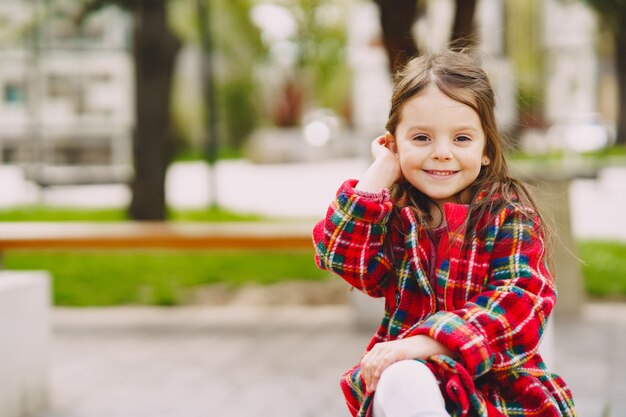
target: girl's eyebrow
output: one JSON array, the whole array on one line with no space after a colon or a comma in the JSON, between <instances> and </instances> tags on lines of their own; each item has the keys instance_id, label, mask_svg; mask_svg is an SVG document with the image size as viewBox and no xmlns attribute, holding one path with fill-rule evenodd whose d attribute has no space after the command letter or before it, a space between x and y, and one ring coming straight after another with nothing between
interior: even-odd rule
<instances>
[{"instance_id":1,"label":"girl's eyebrow","mask_svg":"<svg viewBox=\"0 0 626 417\"><path fill-rule=\"evenodd\" d=\"M468 125L464 125L462 126L454 127L453 130L458 131L471 131L478 134L479 130L478 129L472 126ZM410 132L414 130L432 130L434 126L424 125L413 125L408 128L407 131Z\"/></svg>"},{"instance_id":2,"label":"girl's eyebrow","mask_svg":"<svg viewBox=\"0 0 626 417\"><path fill-rule=\"evenodd\" d=\"M407 130L407 131L420 130L432 130L432 126L428 125L411 125Z\"/></svg>"},{"instance_id":3,"label":"girl's eyebrow","mask_svg":"<svg viewBox=\"0 0 626 417\"><path fill-rule=\"evenodd\" d=\"M476 127L468 126L459 126L461 127L457 127L456 130L463 131L469 131L478 132L478 129L474 128Z\"/></svg>"}]
</instances>

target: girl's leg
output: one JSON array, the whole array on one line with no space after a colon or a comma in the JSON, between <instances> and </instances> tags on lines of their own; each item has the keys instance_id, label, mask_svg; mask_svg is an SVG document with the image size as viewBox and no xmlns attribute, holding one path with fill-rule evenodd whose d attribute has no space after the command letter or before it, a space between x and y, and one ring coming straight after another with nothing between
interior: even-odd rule
<instances>
[{"instance_id":1,"label":"girl's leg","mask_svg":"<svg viewBox=\"0 0 626 417\"><path fill-rule=\"evenodd\" d=\"M373 417L450 417L445 408L445 401L440 390L436 379L428 367L423 363L413 360L404 360L392 364L384 370L377 385L373 400Z\"/></svg>"}]
</instances>

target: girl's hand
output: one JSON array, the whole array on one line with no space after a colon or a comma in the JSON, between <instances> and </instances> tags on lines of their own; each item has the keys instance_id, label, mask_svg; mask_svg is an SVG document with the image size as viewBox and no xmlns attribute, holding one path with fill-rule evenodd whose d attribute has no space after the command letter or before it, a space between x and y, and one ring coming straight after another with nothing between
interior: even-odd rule
<instances>
[{"instance_id":1,"label":"girl's hand","mask_svg":"<svg viewBox=\"0 0 626 417\"><path fill-rule=\"evenodd\" d=\"M398 361L409 359L421 359L425 360L434 355L439 354L444 354L454 358L454 353L445 346L429 336L423 335L418 335L409 338L379 343L363 356L360 363L361 371L361 375L364 379L367 391L372 392L376 390L376 387L382 373L388 366Z\"/></svg>"},{"instance_id":2,"label":"girl's hand","mask_svg":"<svg viewBox=\"0 0 626 417\"><path fill-rule=\"evenodd\" d=\"M357 189L364 191L376 193L384 188L388 188L400 179L401 175L401 170L398 156L396 150L395 140L388 131L385 135L377 137L371 144L371 152L374 160L357 185Z\"/></svg>"},{"instance_id":3,"label":"girl's hand","mask_svg":"<svg viewBox=\"0 0 626 417\"><path fill-rule=\"evenodd\" d=\"M371 150L372 156L374 160L389 158L391 160L397 160L396 153L396 148L395 141L392 135L388 132L384 135L380 136L373 140L371 144Z\"/></svg>"}]
</instances>

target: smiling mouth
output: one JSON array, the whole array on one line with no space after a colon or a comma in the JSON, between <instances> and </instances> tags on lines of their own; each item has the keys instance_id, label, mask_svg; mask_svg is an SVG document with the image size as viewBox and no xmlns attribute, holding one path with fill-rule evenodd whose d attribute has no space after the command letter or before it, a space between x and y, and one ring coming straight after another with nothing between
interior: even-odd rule
<instances>
[{"instance_id":1,"label":"smiling mouth","mask_svg":"<svg viewBox=\"0 0 626 417\"><path fill-rule=\"evenodd\" d=\"M431 175L445 177L450 176L458 172L459 171L450 171L432 170L424 170L426 173Z\"/></svg>"}]
</instances>

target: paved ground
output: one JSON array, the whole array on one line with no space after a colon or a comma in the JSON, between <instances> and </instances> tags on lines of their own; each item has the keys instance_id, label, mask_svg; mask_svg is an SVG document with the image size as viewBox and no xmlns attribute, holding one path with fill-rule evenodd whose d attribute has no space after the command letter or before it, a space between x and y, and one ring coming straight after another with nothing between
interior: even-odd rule
<instances>
[{"instance_id":1,"label":"paved ground","mask_svg":"<svg viewBox=\"0 0 626 417\"><path fill-rule=\"evenodd\" d=\"M349 416L337 384L341 373L355 363L371 334L355 327L352 309L345 305L320 307L197 307L177 308L56 309L53 315L53 348L51 356L52 411L44 417L191 417L221 416L306 417ZM573 388L581 417L626 417L626 305L597 304L587 306L580 318L559 318L555 322L553 362L555 368Z\"/></svg>"}]
</instances>

